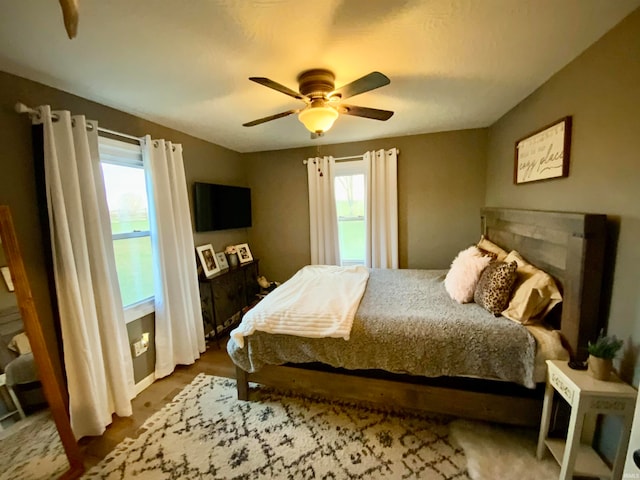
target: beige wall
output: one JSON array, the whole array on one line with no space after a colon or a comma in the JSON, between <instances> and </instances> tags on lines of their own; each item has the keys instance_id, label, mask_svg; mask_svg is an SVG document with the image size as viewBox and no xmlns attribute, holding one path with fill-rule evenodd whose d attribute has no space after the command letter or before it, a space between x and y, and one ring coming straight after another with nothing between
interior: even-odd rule
<instances>
[{"instance_id":1,"label":"beige wall","mask_svg":"<svg viewBox=\"0 0 640 480\"><path fill-rule=\"evenodd\" d=\"M127 324L127 331L130 343L139 341L144 333L150 333L150 340L148 350L137 357L135 356L133 347L130 344L130 350L132 354L132 359L134 374L134 380L136 384L143 380L155 371L155 343L153 340L155 337L155 318L154 314L150 314Z\"/></svg>"},{"instance_id":2,"label":"beige wall","mask_svg":"<svg viewBox=\"0 0 640 480\"><path fill-rule=\"evenodd\" d=\"M321 146L319 151L314 147L244 154L249 185L252 189L255 222L249 233L249 240L254 256L261 259L260 270L271 280L285 281L300 267L310 262L308 195L306 167L302 163L303 159L316 156L332 155L338 157L357 155L369 150L397 147L400 151L398 163L399 226L399 252L401 268L447 268L457 252L478 239L480 228L479 211L484 201L487 131L483 129L399 137L344 144Z\"/></svg>"},{"instance_id":3,"label":"beige wall","mask_svg":"<svg viewBox=\"0 0 640 480\"><path fill-rule=\"evenodd\" d=\"M190 189L193 181L204 181L216 183L246 184L245 174L238 153L128 114L28 80L0 72L0 144L4 147L0 156L0 204L6 204L11 208L26 267L38 312L50 348L55 351L57 347L53 315L43 252L42 234L38 219L31 142L31 126L28 116L14 113L13 107L16 101L21 101L30 106L49 104L55 109L65 109L98 121L100 126L137 136L148 134L155 138L163 138L183 145L186 176ZM247 242L247 231L242 230L196 234L195 243L212 243L217 249L231 243ZM147 357L136 362L136 379L143 378L151 372L145 370L154 362ZM134 323L128 329L137 334L143 327ZM59 375L59 363L54 360Z\"/></svg>"}]
</instances>

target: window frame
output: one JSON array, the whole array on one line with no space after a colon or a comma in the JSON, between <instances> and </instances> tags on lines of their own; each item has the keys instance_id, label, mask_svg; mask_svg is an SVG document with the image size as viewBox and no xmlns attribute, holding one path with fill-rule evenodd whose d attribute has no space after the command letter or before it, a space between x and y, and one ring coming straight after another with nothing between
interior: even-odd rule
<instances>
[{"instance_id":1,"label":"window frame","mask_svg":"<svg viewBox=\"0 0 640 480\"><path fill-rule=\"evenodd\" d=\"M99 158L101 163L133 168L144 169L143 163L142 150L140 145L125 142L105 137L99 136ZM153 295L127 306L122 305L126 324L141 318L155 312L155 295ZM148 236L152 236L150 230L140 231L134 230L130 232L115 234L112 233L112 241L133 238L138 238Z\"/></svg>"}]
</instances>

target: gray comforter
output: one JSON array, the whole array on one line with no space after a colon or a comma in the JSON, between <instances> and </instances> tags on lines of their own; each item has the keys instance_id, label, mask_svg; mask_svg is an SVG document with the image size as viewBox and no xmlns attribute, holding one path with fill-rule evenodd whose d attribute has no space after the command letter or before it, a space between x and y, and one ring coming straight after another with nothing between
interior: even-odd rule
<instances>
[{"instance_id":1,"label":"gray comforter","mask_svg":"<svg viewBox=\"0 0 640 480\"><path fill-rule=\"evenodd\" d=\"M440 376L470 376L511 381L531 388L535 387L534 374L536 342L526 328L503 317L496 317L474 303L461 305L451 299L445 290L443 282L447 270L373 270L353 323L350 340L331 338L318 339L256 332L245 339L245 345L242 349L231 339L226 347L234 363L246 371L255 373L266 364L305 363L317 362L348 369L379 369L391 372L433 377Z\"/></svg>"}]
</instances>

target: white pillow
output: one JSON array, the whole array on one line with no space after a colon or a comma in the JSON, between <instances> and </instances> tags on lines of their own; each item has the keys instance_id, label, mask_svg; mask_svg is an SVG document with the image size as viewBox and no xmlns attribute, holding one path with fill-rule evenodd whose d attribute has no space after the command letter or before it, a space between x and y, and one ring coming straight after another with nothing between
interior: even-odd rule
<instances>
[{"instance_id":1,"label":"white pillow","mask_svg":"<svg viewBox=\"0 0 640 480\"><path fill-rule=\"evenodd\" d=\"M493 259L489 256L485 256L476 246L472 246L458 253L453 261L444 281L445 288L451 297L459 303L469 303L473 301L474 293L480 277L483 271Z\"/></svg>"}]
</instances>

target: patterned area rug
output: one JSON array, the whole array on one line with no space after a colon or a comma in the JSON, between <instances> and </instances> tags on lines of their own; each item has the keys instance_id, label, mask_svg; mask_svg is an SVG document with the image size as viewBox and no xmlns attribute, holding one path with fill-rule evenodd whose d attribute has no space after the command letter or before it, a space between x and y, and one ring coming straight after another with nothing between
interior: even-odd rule
<instances>
[{"instance_id":1,"label":"patterned area rug","mask_svg":"<svg viewBox=\"0 0 640 480\"><path fill-rule=\"evenodd\" d=\"M65 471L70 467L67 459L54 422L48 410L30 416L16 423L0 433L0 479L23 480L57 479Z\"/></svg>"},{"instance_id":2,"label":"patterned area rug","mask_svg":"<svg viewBox=\"0 0 640 480\"><path fill-rule=\"evenodd\" d=\"M363 407L283 395L265 388L260 389L258 401L246 402L236 400L235 381L201 374L169 404L146 421L138 438L125 440L101 462L88 472L85 478L118 479L290 479L468 479L463 451L448 440L450 418L381 411Z\"/></svg>"}]
</instances>

